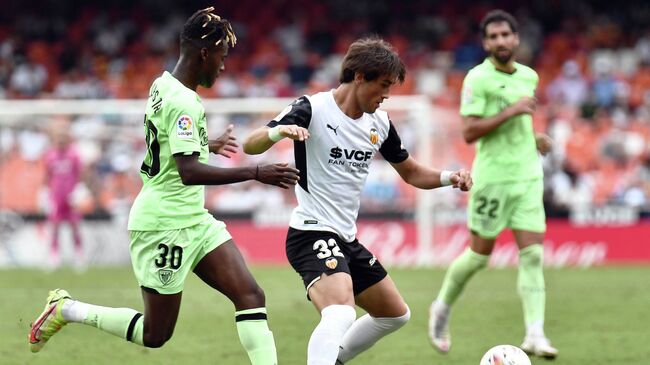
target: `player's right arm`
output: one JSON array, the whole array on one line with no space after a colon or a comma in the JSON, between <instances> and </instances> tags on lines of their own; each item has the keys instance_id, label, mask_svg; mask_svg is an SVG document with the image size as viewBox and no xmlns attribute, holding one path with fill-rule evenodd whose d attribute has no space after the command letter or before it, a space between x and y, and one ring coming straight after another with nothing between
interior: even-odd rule
<instances>
[{"instance_id":1,"label":"player's right arm","mask_svg":"<svg viewBox=\"0 0 650 365\"><path fill-rule=\"evenodd\" d=\"M273 146L279 140L274 140L276 134L280 139L284 138L288 138L299 141L303 141L309 138L309 133L307 129L296 125L279 125L272 128L265 126L260 127L253 131L249 137L244 141L243 148L244 152L251 155L263 153Z\"/></svg>"},{"instance_id":2,"label":"player's right arm","mask_svg":"<svg viewBox=\"0 0 650 365\"><path fill-rule=\"evenodd\" d=\"M488 96L485 90L485 76L473 70L466 77L463 83L463 87L461 99L460 113L463 118L463 126L462 131L464 139L468 144L474 142L497 128L510 118L520 114L528 113L533 114L536 102L535 98L526 96L522 97L516 102L507 107L497 114L492 116L486 117L485 112Z\"/></svg>"},{"instance_id":3,"label":"player's right arm","mask_svg":"<svg viewBox=\"0 0 650 365\"><path fill-rule=\"evenodd\" d=\"M275 143L284 138L289 138L296 141L306 141L309 137L308 125L311 119L311 105L308 98L304 96L297 99L270 122L266 125L256 129L247 137L243 144L243 149L246 154L260 154L272 147Z\"/></svg>"},{"instance_id":4,"label":"player's right arm","mask_svg":"<svg viewBox=\"0 0 650 365\"><path fill-rule=\"evenodd\" d=\"M198 154L178 154L174 155L179 174L184 185L220 185L229 184L251 180L256 180L266 184L273 185L286 189L296 184L299 178L297 169L290 167L285 163L281 163L238 168L221 168L205 164L200 162Z\"/></svg>"},{"instance_id":5,"label":"player's right arm","mask_svg":"<svg viewBox=\"0 0 650 365\"><path fill-rule=\"evenodd\" d=\"M221 168L202 163L199 158L205 144L210 144L206 134L199 131L197 123L200 119L198 116L199 112L188 109L169 107L165 120L175 121L166 125L167 129L166 134L169 139L169 150L174 158L179 175L184 185L220 185L229 184L251 180L256 180L266 184L278 186L286 189L296 184L298 180L298 170L292 168L285 164L260 165L251 167L233 168ZM226 133L229 137L229 128ZM153 124L149 120L147 124Z\"/></svg>"},{"instance_id":6,"label":"player's right arm","mask_svg":"<svg viewBox=\"0 0 650 365\"><path fill-rule=\"evenodd\" d=\"M532 97L523 96L515 103L509 106L494 116L483 118L475 115L471 115L463 117L463 126L462 133L467 144L472 143L494 130L510 118L522 114L533 114L535 109L536 99Z\"/></svg>"}]
</instances>

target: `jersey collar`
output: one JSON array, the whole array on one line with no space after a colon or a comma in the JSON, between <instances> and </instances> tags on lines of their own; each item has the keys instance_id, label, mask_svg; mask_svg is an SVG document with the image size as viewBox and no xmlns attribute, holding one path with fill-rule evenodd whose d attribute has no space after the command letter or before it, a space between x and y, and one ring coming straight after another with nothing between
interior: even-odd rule
<instances>
[{"instance_id":1,"label":"jersey collar","mask_svg":"<svg viewBox=\"0 0 650 365\"><path fill-rule=\"evenodd\" d=\"M493 62L491 61L489 57L488 57L484 60L483 64L487 64L488 66L489 67L496 72L507 75L514 75L518 70L518 65L515 61L512 65L516 68L515 69L512 73L510 73L497 69Z\"/></svg>"}]
</instances>

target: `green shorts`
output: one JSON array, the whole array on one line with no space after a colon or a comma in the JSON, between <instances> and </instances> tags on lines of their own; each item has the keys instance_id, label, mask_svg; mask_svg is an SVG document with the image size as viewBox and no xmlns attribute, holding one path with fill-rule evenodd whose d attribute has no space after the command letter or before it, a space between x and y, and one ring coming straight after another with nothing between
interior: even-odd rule
<instances>
[{"instance_id":1,"label":"green shorts","mask_svg":"<svg viewBox=\"0 0 650 365\"><path fill-rule=\"evenodd\" d=\"M182 291L186 277L194 268L204 256L231 238L224 223L215 219L211 216L207 216L205 220L198 224L186 228L164 231L130 231L130 251L133 269L139 284L143 287L156 290L159 294L174 294Z\"/></svg>"},{"instance_id":2,"label":"green shorts","mask_svg":"<svg viewBox=\"0 0 650 365\"><path fill-rule=\"evenodd\" d=\"M545 213L543 203L543 179L535 179L521 182L476 185L472 187L468 206L468 228L483 238L495 238L505 228L535 232L546 232Z\"/></svg>"}]
</instances>

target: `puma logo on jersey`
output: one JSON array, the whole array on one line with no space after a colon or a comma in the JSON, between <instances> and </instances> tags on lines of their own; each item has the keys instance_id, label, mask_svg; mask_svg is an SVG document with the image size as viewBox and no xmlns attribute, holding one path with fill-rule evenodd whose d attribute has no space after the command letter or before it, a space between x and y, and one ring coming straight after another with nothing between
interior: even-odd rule
<instances>
[{"instance_id":1,"label":"puma logo on jersey","mask_svg":"<svg viewBox=\"0 0 650 365\"><path fill-rule=\"evenodd\" d=\"M337 133L337 129L340 127L338 126L335 128L330 125L331 124L326 124L327 128L333 130L335 134L335 135L339 135Z\"/></svg>"}]
</instances>

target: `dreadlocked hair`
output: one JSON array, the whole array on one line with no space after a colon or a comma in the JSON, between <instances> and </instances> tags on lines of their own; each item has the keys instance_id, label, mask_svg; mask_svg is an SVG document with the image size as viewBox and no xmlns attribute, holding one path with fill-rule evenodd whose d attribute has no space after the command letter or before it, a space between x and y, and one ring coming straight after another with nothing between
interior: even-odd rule
<instances>
[{"instance_id":1,"label":"dreadlocked hair","mask_svg":"<svg viewBox=\"0 0 650 365\"><path fill-rule=\"evenodd\" d=\"M231 47L235 46L237 39L229 21L213 13L215 7L208 7L194 13L185 23L181 35L181 43L186 42L202 45L205 44L212 44L217 47L223 40Z\"/></svg>"}]
</instances>

